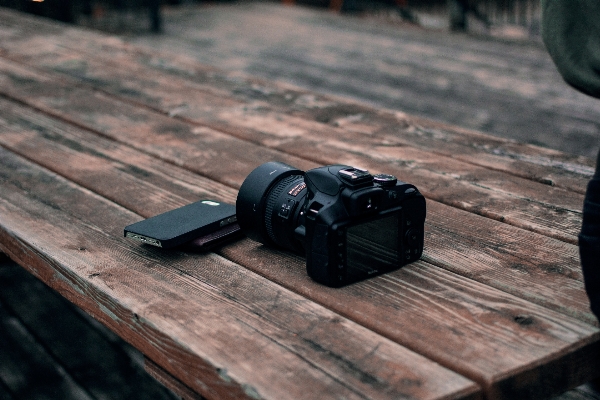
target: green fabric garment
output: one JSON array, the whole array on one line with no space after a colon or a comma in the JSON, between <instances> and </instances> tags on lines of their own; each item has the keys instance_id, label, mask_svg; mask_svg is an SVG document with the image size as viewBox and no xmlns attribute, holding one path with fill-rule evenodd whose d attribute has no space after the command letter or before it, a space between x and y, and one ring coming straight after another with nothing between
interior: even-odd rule
<instances>
[{"instance_id":1,"label":"green fabric garment","mask_svg":"<svg viewBox=\"0 0 600 400\"><path fill-rule=\"evenodd\" d=\"M547 48L559 71L567 83L584 93L600 98L600 0L542 0L542 35ZM600 321L600 153L599 151L595 175L588 185L585 197L582 219L582 229L579 235L579 251L586 292L590 300L590 307Z\"/></svg>"},{"instance_id":2,"label":"green fabric garment","mask_svg":"<svg viewBox=\"0 0 600 400\"><path fill-rule=\"evenodd\" d=\"M600 0L542 0L542 31L544 42L554 62L565 81L580 91L592 96L600 98Z\"/></svg>"}]
</instances>

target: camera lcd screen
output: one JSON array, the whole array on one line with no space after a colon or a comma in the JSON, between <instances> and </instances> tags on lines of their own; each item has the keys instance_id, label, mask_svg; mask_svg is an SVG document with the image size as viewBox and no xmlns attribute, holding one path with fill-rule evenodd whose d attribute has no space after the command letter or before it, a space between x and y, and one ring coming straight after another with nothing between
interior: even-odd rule
<instances>
[{"instance_id":1,"label":"camera lcd screen","mask_svg":"<svg viewBox=\"0 0 600 400\"><path fill-rule=\"evenodd\" d=\"M400 216L400 212L395 212L392 214L378 219L365 222L347 228L346 237L346 250L347 248L346 260L348 279L363 277L369 275L388 271L399 267L400 245L399 236Z\"/></svg>"}]
</instances>

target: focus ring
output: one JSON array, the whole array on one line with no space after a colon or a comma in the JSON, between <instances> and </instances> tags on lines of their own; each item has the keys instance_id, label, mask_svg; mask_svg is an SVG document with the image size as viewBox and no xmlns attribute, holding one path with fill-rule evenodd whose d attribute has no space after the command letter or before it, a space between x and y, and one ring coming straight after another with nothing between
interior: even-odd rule
<instances>
[{"instance_id":1,"label":"focus ring","mask_svg":"<svg viewBox=\"0 0 600 400\"><path fill-rule=\"evenodd\" d=\"M291 175L278 182L271 190L267 196L267 202L265 210L265 220L266 230L269 237L273 242L278 243L273 231L272 222L273 209L278 205L278 201L280 196L289 185L293 182L304 177L301 175Z\"/></svg>"}]
</instances>

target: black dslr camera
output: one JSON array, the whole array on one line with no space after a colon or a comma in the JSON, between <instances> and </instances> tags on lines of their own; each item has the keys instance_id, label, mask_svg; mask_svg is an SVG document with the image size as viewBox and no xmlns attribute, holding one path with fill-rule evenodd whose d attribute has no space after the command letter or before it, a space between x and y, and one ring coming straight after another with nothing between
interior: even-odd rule
<instances>
[{"instance_id":1,"label":"black dslr camera","mask_svg":"<svg viewBox=\"0 0 600 400\"><path fill-rule=\"evenodd\" d=\"M238 222L243 232L252 239L267 245L277 245L306 255L308 275L316 281L329 286L338 287L393 270L418 259L422 256L426 210L425 199L414 185L398 181L395 176L383 174L373 176L364 170L342 165L330 165L303 172L281 162L267 162L250 173L241 186L236 203L236 210Z\"/></svg>"}]
</instances>

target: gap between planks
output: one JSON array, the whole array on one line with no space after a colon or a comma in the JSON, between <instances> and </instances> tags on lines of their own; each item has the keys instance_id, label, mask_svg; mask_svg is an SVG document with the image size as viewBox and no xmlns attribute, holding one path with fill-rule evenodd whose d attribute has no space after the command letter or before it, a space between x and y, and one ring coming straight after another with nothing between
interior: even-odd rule
<instances>
[{"instance_id":1,"label":"gap between planks","mask_svg":"<svg viewBox=\"0 0 600 400\"><path fill-rule=\"evenodd\" d=\"M290 285L295 288L302 287L306 286L308 284L304 281L306 280L305 273L299 264L297 266L298 260L294 261L295 267L292 268L297 271L302 278L304 283L293 283L291 279L281 279L288 285ZM259 263L258 266L262 265L267 266L268 264L268 260L273 260L273 252L269 252L269 253L260 258L265 259ZM246 255L241 257L245 259L256 259L256 255L249 257ZM262 270L261 274L269 273L269 271ZM481 290L475 290L479 293L479 297L482 294ZM256 268L256 265L250 265L249 268ZM407 272L412 268L409 268L404 270ZM324 303L330 303L328 300ZM459 285L464 287L464 284ZM527 306L528 309L531 306ZM427 347L427 345L424 346Z\"/></svg>"},{"instance_id":2,"label":"gap between planks","mask_svg":"<svg viewBox=\"0 0 600 400\"><path fill-rule=\"evenodd\" d=\"M558 189L552 189L555 193L546 196L548 200L538 201L524 194L520 194L513 197L506 197L509 193L503 193L503 189L491 188L462 180L456 180L456 187L452 187L452 178L446 177L446 190L438 184L436 191L427 191L427 187L421 187L427 196L443 203L512 225L559 239L576 245L581 216L580 208L583 200L565 205L546 203L550 201L558 201L568 198ZM318 164L330 162L331 158L325 159L307 147L316 144L310 134L310 126L305 132L302 139L293 138L294 142L286 143L284 138L282 144L269 146L269 138L259 138L253 132L240 134L236 129L254 129L255 122L250 119L250 127L238 122L238 127L229 127L221 122L207 124L223 133L251 143L269 147L282 152L316 162ZM416 156L420 167L404 168L404 172L412 176L411 182L427 180L431 178L426 172L434 174L438 180L442 179L437 167L427 160L429 153L403 146L392 149L386 146L372 149L378 156L363 155L362 160L375 168L384 168L395 159ZM98 134L109 136L104 132L84 123L63 111L53 109L32 99L22 99L17 97L17 100L55 117L87 129L92 129ZM499 211L482 205L477 196L493 196L489 199L497 202L494 196L505 196L505 203L512 201L511 208L516 208L517 212L509 212L507 208ZM543 214L533 219L528 217L531 204L535 205ZM176 116L184 121L196 126L200 123L206 125L206 121L180 116ZM460 166L461 161L451 161L458 172L467 176L472 172ZM551 228L544 223L548 218L557 221L565 221L564 225ZM141 107L164 115L164 110L144 104ZM328 154L343 151L343 146L339 148L341 142L336 142L336 148L329 149ZM221 117L231 120L243 121L244 115L232 115L228 117ZM481 168L482 181L500 178L496 177L485 178L486 170ZM117 97L121 101L140 107L139 103ZM338 159L352 161L354 156L344 157L341 152ZM346 151L346 156L358 151L355 146ZM529 182L524 180L512 184L513 190L519 189L519 183ZM263 122L262 126L275 120L276 117ZM115 98L109 90L108 98ZM439 165L445 164L443 160L438 160ZM551 190L541 185L542 190ZM135 125L127 129L135 130ZM429 170L429 163L433 169ZM303 149L299 154L298 149ZM536 189L532 187L529 191Z\"/></svg>"}]
</instances>

